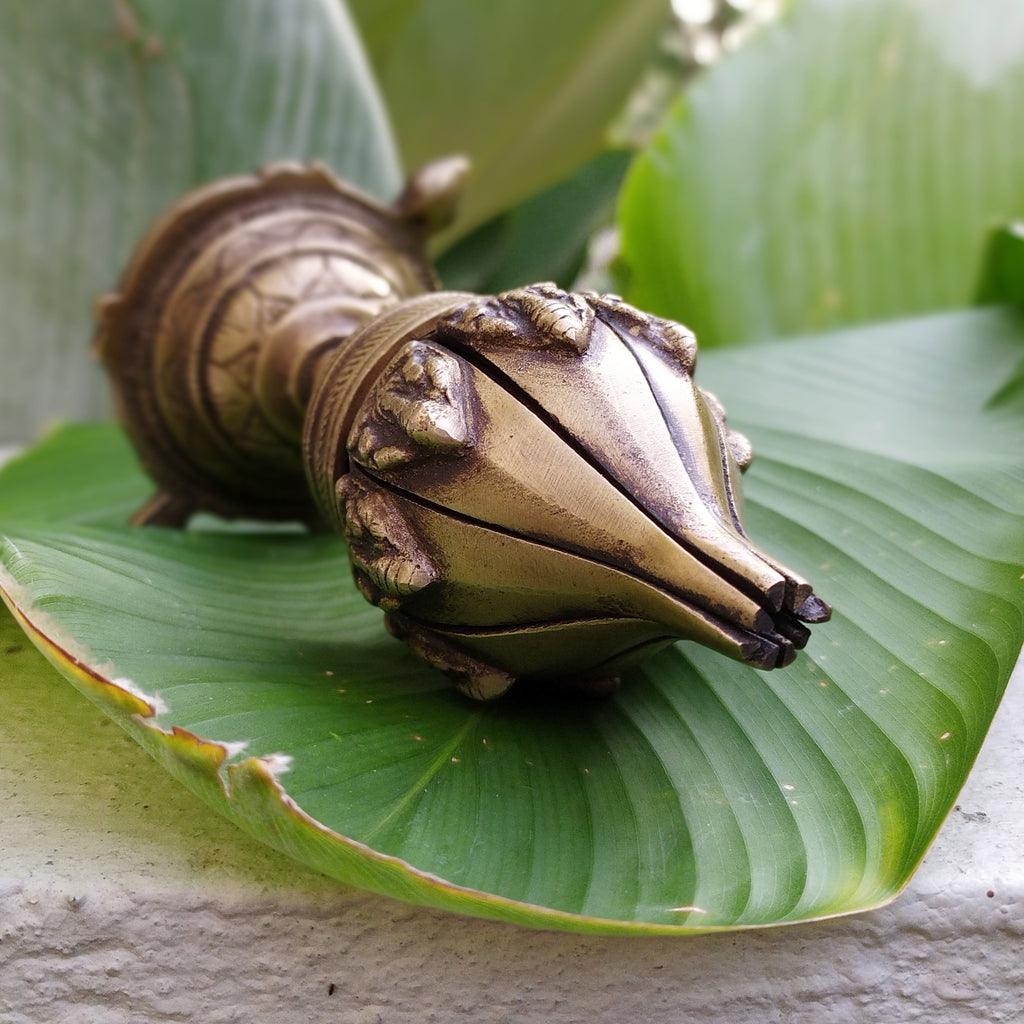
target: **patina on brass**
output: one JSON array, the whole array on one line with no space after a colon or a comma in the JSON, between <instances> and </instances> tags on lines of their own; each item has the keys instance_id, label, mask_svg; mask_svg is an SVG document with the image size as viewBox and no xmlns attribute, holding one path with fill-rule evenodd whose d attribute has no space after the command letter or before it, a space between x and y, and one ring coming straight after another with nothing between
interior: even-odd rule
<instances>
[{"instance_id":1,"label":"patina on brass","mask_svg":"<svg viewBox=\"0 0 1024 1024\"><path fill-rule=\"evenodd\" d=\"M99 299L96 350L111 375L119 411L143 463L163 489L137 517L139 522L179 525L200 508L229 516L313 519L316 514L305 482L300 443L306 405L321 361L365 323L404 299L438 286L422 247L429 232L447 220L468 165L462 157L427 165L413 180L394 207L383 206L335 177L323 165L274 164L257 176L225 179L185 197L154 225L134 255L117 293Z\"/></svg>"},{"instance_id":2,"label":"patina on brass","mask_svg":"<svg viewBox=\"0 0 1024 1024\"><path fill-rule=\"evenodd\" d=\"M249 517L318 516L347 535L354 577L366 597L385 611L389 628L475 699L495 698L521 677L606 689L629 664L675 639L692 639L764 670L788 664L830 610L803 579L754 547L743 528L739 476L752 457L747 439L728 427L721 404L693 382L696 339L681 325L645 314L614 296L567 292L543 283L492 296L438 291L422 248L427 231L447 214L465 165L448 160L421 172L394 208L381 207L318 168L275 167L260 177L218 184L180 203L150 234L126 273L120 294L103 301L98 347L113 375L126 425L162 492L141 514L146 521L178 522L196 508Z\"/></svg>"}]
</instances>

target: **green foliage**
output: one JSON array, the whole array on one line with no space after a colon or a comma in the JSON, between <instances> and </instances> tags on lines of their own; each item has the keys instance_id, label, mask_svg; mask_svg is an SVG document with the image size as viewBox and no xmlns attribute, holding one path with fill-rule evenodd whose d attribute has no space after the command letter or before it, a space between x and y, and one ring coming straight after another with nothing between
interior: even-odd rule
<instances>
[{"instance_id":1,"label":"green foliage","mask_svg":"<svg viewBox=\"0 0 1024 1024\"><path fill-rule=\"evenodd\" d=\"M1015 0L939 0L804 0L739 54L715 67L686 94L651 147L637 162L623 195L621 213L626 295L632 302L689 324L705 346L786 335L970 304L977 288L979 263L989 229L1024 213L1024 135L1018 130L1020 97L1024 88L1024 8Z\"/></svg>"},{"instance_id":2,"label":"green foliage","mask_svg":"<svg viewBox=\"0 0 1024 1024\"><path fill-rule=\"evenodd\" d=\"M581 271L592 234L611 219L614 202L631 156L627 151L611 150L602 153L586 164L568 181L560 183L489 221L461 240L440 257L437 266L445 287L487 293L521 286L523 282L551 280L568 289Z\"/></svg>"},{"instance_id":3,"label":"green foliage","mask_svg":"<svg viewBox=\"0 0 1024 1024\"><path fill-rule=\"evenodd\" d=\"M130 250L159 213L186 190L217 176L250 172L272 159L322 158L342 175L381 197L391 198L402 181L387 119L356 35L337 0L217 0L67 0L27 4L4 0L0 53L0 303L4 316L0 348L0 439L28 442L54 417L95 416L105 405L106 386L89 356L90 314L96 295L113 287Z\"/></svg>"},{"instance_id":4,"label":"green foliage","mask_svg":"<svg viewBox=\"0 0 1024 1024\"><path fill-rule=\"evenodd\" d=\"M355 592L340 539L301 535L129 529L123 522L150 491L119 431L109 425L64 428L0 472L0 590L29 636L73 684L134 736L170 773L251 834L331 876L401 898L521 923L600 932L678 932L797 921L879 905L904 886L964 784L1024 640L1024 322L1008 308L948 312L978 294L988 303L1019 301L1020 239L999 231L982 263L987 232L1021 214L1022 152L1013 99L1021 84L1019 10L1007 0L980 6L961 0L803 0L790 15L693 86L633 170L618 209L631 299L694 325L704 345L945 309L813 338L701 353L698 380L719 395L758 453L744 484L752 539L811 580L836 613L792 666L765 675L687 644L648 661L609 699L564 702L523 697L473 706L384 632L382 617ZM19 439L55 412L77 416L93 408L84 361L89 294L113 284L128 248L158 210L191 184L278 158L319 156L375 194L392 196L400 180L386 119L357 39L339 0L79 3L19 5L0 41L0 297L4 310L1 439ZM479 168L458 233L496 217L446 254L448 282L493 289L535 278L568 279L624 168L621 155L594 156L661 23L658 3L492 5L358 0L354 5L410 165L452 149L470 150ZM0 694L17 686L21 659L0 661Z\"/></svg>"},{"instance_id":5,"label":"green foliage","mask_svg":"<svg viewBox=\"0 0 1024 1024\"><path fill-rule=\"evenodd\" d=\"M1024 304L1024 222L1019 221L992 231L982 268L977 297L978 304L994 304L1003 303Z\"/></svg>"},{"instance_id":6,"label":"green foliage","mask_svg":"<svg viewBox=\"0 0 1024 1024\"><path fill-rule=\"evenodd\" d=\"M461 151L473 159L474 175L454 231L460 235L536 193L567 178L603 148L607 129L652 54L669 19L668 4L661 0L518 0L514 3L475 3L464 0L433 0L428 4L397 0L354 0L351 6L364 31L370 55L389 106L404 160L411 169L441 154Z\"/></svg>"}]
</instances>

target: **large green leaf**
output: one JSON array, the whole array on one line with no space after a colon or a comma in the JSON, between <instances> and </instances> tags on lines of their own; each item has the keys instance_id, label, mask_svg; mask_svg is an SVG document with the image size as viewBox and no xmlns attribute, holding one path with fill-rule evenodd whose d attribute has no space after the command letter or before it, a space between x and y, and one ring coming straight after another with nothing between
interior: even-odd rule
<instances>
[{"instance_id":1,"label":"large green leaf","mask_svg":"<svg viewBox=\"0 0 1024 1024\"><path fill-rule=\"evenodd\" d=\"M362 603L348 577L344 546L333 538L139 530L117 525L146 488L112 427L66 430L0 474L0 583L18 621L71 681L115 718L178 778L254 835L335 877L410 900L531 924L594 931L673 931L791 922L878 905L902 888L950 808L979 749L1024 638L1024 385L1016 374L1024 347L1024 325L1015 313L991 310L905 321L843 335L706 355L699 376L721 396L759 453L746 479L748 525L755 540L811 579L836 612L792 667L764 674L686 644L651 659L608 699L472 705L385 634L379 612Z\"/></svg>"},{"instance_id":2,"label":"large green leaf","mask_svg":"<svg viewBox=\"0 0 1024 1024\"><path fill-rule=\"evenodd\" d=\"M514 3L481 3L474 0L353 0L351 7L362 28L390 110L407 166L414 167L449 151L470 155L475 169L455 231L462 234L531 195L566 178L604 147L607 128L641 75L670 19L666 0L518 0Z\"/></svg>"},{"instance_id":3,"label":"large green leaf","mask_svg":"<svg viewBox=\"0 0 1024 1024\"><path fill-rule=\"evenodd\" d=\"M377 194L390 197L400 185L397 162L387 121L358 40L338 0L116 0L68 0L28 3L3 0L0 36L0 306L3 310L0 358L0 440L29 440L51 417L94 415L107 392L88 355L88 312L97 293L113 287L118 269L152 218L186 190L215 176L251 171L269 160L325 158L338 172Z\"/></svg>"},{"instance_id":4,"label":"large green leaf","mask_svg":"<svg viewBox=\"0 0 1024 1024\"><path fill-rule=\"evenodd\" d=\"M974 297L988 229L1024 213L1024 134L1020 130L1020 98L1024 91L1024 4L1011 0L802 0L778 23L706 75L680 102L661 134L634 167L620 207L627 295L633 302L689 324L705 346L795 333L969 304Z\"/></svg>"}]
</instances>

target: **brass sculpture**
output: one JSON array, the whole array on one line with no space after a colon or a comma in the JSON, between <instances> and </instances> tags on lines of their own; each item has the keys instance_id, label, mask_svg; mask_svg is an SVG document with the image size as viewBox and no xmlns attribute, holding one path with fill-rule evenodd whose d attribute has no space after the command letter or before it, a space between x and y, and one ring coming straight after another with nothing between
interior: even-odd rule
<instances>
[{"instance_id":1,"label":"brass sculpture","mask_svg":"<svg viewBox=\"0 0 1024 1024\"><path fill-rule=\"evenodd\" d=\"M727 426L721 404L692 381L697 341L681 325L642 313L614 296L567 292L543 283L488 297L439 290L423 248L428 232L449 217L466 165L456 157L421 170L393 208L380 205L316 166L274 165L259 176L219 182L187 197L159 221L134 255L117 294L100 300L97 348L112 377L121 415L142 460L162 488L136 520L177 526L201 508L224 515L326 522L347 535L354 577L365 596L385 611L390 629L473 698L496 698L519 678L566 681L586 689L605 689L632 662L675 639L691 639L763 669L789 664L830 610L808 583L752 546L742 526L739 475L752 458L748 440Z\"/></svg>"}]
</instances>

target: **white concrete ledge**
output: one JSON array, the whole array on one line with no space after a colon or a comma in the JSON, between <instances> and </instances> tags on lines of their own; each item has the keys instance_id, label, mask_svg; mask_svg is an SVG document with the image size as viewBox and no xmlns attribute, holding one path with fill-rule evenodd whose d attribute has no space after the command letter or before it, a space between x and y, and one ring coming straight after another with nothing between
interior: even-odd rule
<instances>
[{"instance_id":1,"label":"white concrete ledge","mask_svg":"<svg viewBox=\"0 0 1024 1024\"><path fill-rule=\"evenodd\" d=\"M533 931L425 910L338 886L250 840L170 779L134 743L53 673L0 698L0 792L4 794L0 870L0 1019L9 1024L104 1024L117 1021L301 1022L416 1024L462 1020L713 1022L907 1022L1022 1021L1024 1012L1024 673L1020 665L974 772L927 860L906 893L886 909L826 923L694 939L595 938ZM29 650L8 652L7 657L37 657Z\"/></svg>"}]
</instances>

